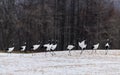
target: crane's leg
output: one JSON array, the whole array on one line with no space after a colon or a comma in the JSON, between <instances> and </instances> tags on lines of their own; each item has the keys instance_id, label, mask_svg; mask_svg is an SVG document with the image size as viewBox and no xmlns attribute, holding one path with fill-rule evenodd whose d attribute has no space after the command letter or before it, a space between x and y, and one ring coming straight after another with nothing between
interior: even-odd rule
<instances>
[{"instance_id":1,"label":"crane's leg","mask_svg":"<svg viewBox=\"0 0 120 75\"><path fill-rule=\"evenodd\" d=\"M49 53L53 56L52 50L49 50Z\"/></svg>"},{"instance_id":2,"label":"crane's leg","mask_svg":"<svg viewBox=\"0 0 120 75\"><path fill-rule=\"evenodd\" d=\"M83 48L80 53L80 56L83 52Z\"/></svg>"},{"instance_id":3,"label":"crane's leg","mask_svg":"<svg viewBox=\"0 0 120 75\"><path fill-rule=\"evenodd\" d=\"M91 54L96 53L97 53L97 50L95 49L93 49L91 53Z\"/></svg>"},{"instance_id":4,"label":"crane's leg","mask_svg":"<svg viewBox=\"0 0 120 75\"><path fill-rule=\"evenodd\" d=\"M25 55L25 51L20 51L20 57L24 56Z\"/></svg>"},{"instance_id":5,"label":"crane's leg","mask_svg":"<svg viewBox=\"0 0 120 75\"><path fill-rule=\"evenodd\" d=\"M12 52L10 52L9 54L11 57Z\"/></svg>"},{"instance_id":6,"label":"crane's leg","mask_svg":"<svg viewBox=\"0 0 120 75\"><path fill-rule=\"evenodd\" d=\"M106 56L108 52L108 48L110 47L106 46L105 54Z\"/></svg>"},{"instance_id":7,"label":"crane's leg","mask_svg":"<svg viewBox=\"0 0 120 75\"><path fill-rule=\"evenodd\" d=\"M45 52L45 56L47 56L47 49Z\"/></svg>"},{"instance_id":8,"label":"crane's leg","mask_svg":"<svg viewBox=\"0 0 120 75\"><path fill-rule=\"evenodd\" d=\"M54 53L53 50L51 50L51 54L53 57Z\"/></svg>"},{"instance_id":9,"label":"crane's leg","mask_svg":"<svg viewBox=\"0 0 120 75\"><path fill-rule=\"evenodd\" d=\"M32 56L34 56L34 52L32 50Z\"/></svg>"},{"instance_id":10,"label":"crane's leg","mask_svg":"<svg viewBox=\"0 0 120 75\"><path fill-rule=\"evenodd\" d=\"M69 54L67 55L71 56L71 50L69 50Z\"/></svg>"},{"instance_id":11,"label":"crane's leg","mask_svg":"<svg viewBox=\"0 0 120 75\"><path fill-rule=\"evenodd\" d=\"M20 52L20 56L21 58L23 54L21 53L23 52Z\"/></svg>"},{"instance_id":12,"label":"crane's leg","mask_svg":"<svg viewBox=\"0 0 120 75\"><path fill-rule=\"evenodd\" d=\"M105 55L107 55L108 51L108 49L105 50Z\"/></svg>"},{"instance_id":13,"label":"crane's leg","mask_svg":"<svg viewBox=\"0 0 120 75\"><path fill-rule=\"evenodd\" d=\"M11 54L11 52L9 52L7 56L10 56Z\"/></svg>"},{"instance_id":14,"label":"crane's leg","mask_svg":"<svg viewBox=\"0 0 120 75\"><path fill-rule=\"evenodd\" d=\"M94 51L94 48L91 53L92 55Z\"/></svg>"},{"instance_id":15,"label":"crane's leg","mask_svg":"<svg viewBox=\"0 0 120 75\"><path fill-rule=\"evenodd\" d=\"M89 54L90 53L89 50L87 50L85 51Z\"/></svg>"},{"instance_id":16,"label":"crane's leg","mask_svg":"<svg viewBox=\"0 0 120 75\"><path fill-rule=\"evenodd\" d=\"M7 56L9 56L9 53L7 53Z\"/></svg>"},{"instance_id":17,"label":"crane's leg","mask_svg":"<svg viewBox=\"0 0 120 75\"><path fill-rule=\"evenodd\" d=\"M97 50L95 50L95 53L97 53Z\"/></svg>"},{"instance_id":18,"label":"crane's leg","mask_svg":"<svg viewBox=\"0 0 120 75\"><path fill-rule=\"evenodd\" d=\"M9 54L10 53L7 53L7 58Z\"/></svg>"},{"instance_id":19,"label":"crane's leg","mask_svg":"<svg viewBox=\"0 0 120 75\"><path fill-rule=\"evenodd\" d=\"M84 50L85 49L82 49L80 54L83 54Z\"/></svg>"},{"instance_id":20,"label":"crane's leg","mask_svg":"<svg viewBox=\"0 0 120 75\"><path fill-rule=\"evenodd\" d=\"M54 53L52 49L51 51L51 55L54 56Z\"/></svg>"},{"instance_id":21,"label":"crane's leg","mask_svg":"<svg viewBox=\"0 0 120 75\"><path fill-rule=\"evenodd\" d=\"M52 51L53 55L56 55L54 51Z\"/></svg>"}]
</instances>

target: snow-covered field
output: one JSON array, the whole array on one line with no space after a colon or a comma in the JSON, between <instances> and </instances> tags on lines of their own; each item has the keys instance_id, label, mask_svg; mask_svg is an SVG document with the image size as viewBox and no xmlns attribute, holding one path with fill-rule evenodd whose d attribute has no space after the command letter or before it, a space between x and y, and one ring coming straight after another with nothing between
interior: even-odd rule
<instances>
[{"instance_id":1,"label":"snow-covered field","mask_svg":"<svg viewBox=\"0 0 120 75\"><path fill-rule=\"evenodd\" d=\"M55 56L51 56L48 52L48 54L49 55L45 56L45 53L35 53L33 57L32 54L15 54L17 53L10 54L4 53L0 53L0 75L120 75L120 51L118 50L110 50L108 53L108 55L104 55L104 50L97 51L97 53L91 54L89 53L92 51L86 51L81 55L80 56L80 51L72 51L72 56L68 56L68 51L62 51L56 52L56 54Z\"/></svg>"}]
</instances>

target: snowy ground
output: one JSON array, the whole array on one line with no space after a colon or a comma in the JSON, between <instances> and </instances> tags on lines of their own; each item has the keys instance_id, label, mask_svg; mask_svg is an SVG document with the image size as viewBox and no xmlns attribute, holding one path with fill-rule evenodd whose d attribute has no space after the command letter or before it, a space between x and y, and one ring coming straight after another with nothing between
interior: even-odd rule
<instances>
[{"instance_id":1,"label":"snowy ground","mask_svg":"<svg viewBox=\"0 0 120 75\"><path fill-rule=\"evenodd\" d=\"M13 54L0 53L0 75L120 75L120 51L118 50L110 50L108 54L109 55L104 55L104 50L101 51L97 51L97 54L90 54L91 51L86 51L81 55L80 56L80 51L72 51L72 56L68 56L68 51L56 52L56 54L55 56L51 56L48 52L48 54L46 57L44 53L36 53L33 57L32 54L17 54L13 53Z\"/></svg>"}]
</instances>

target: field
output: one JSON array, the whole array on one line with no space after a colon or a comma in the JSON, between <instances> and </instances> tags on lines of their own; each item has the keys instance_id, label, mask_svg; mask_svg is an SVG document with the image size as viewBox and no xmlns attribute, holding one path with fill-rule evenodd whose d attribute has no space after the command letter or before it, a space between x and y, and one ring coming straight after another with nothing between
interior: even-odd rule
<instances>
[{"instance_id":1,"label":"field","mask_svg":"<svg viewBox=\"0 0 120 75\"><path fill-rule=\"evenodd\" d=\"M18 54L14 53L10 54L6 53L0 53L0 75L120 75L120 51L118 50L110 50L108 51L108 55L105 55L105 51L104 50L100 50L95 53L91 54L91 51L87 51L87 50L81 55L80 56L80 51L74 50L76 51L72 51L72 56L70 56L68 55L68 51L61 51L55 52L56 54L57 55L53 56L49 53L48 52L46 57L45 54L46 53L34 53L33 57L32 54Z\"/></svg>"}]
</instances>

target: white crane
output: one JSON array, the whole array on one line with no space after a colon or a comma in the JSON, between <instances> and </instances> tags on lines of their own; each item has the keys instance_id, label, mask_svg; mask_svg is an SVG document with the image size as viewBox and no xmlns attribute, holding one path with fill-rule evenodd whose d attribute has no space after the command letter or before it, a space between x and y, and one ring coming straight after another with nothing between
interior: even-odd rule
<instances>
[{"instance_id":1,"label":"white crane","mask_svg":"<svg viewBox=\"0 0 120 75\"><path fill-rule=\"evenodd\" d=\"M11 47L7 49L8 51L6 52L11 53L14 49L15 47Z\"/></svg>"},{"instance_id":2,"label":"white crane","mask_svg":"<svg viewBox=\"0 0 120 75\"><path fill-rule=\"evenodd\" d=\"M13 46L9 48L6 49L8 53L12 53L12 51L13 51L15 47L14 48L14 44L13 42Z\"/></svg>"},{"instance_id":3,"label":"white crane","mask_svg":"<svg viewBox=\"0 0 120 75\"><path fill-rule=\"evenodd\" d=\"M109 43L106 43L105 46L106 50L105 51L105 55L107 55L108 51L108 50L110 47Z\"/></svg>"},{"instance_id":4,"label":"white crane","mask_svg":"<svg viewBox=\"0 0 120 75\"><path fill-rule=\"evenodd\" d=\"M92 54L95 49L95 54L96 52L96 51L99 47L99 43L98 43L92 46L93 51L92 49Z\"/></svg>"},{"instance_id":5,"label":"white crane","mask_svg":"<svg viewBox=\"0 0 120 75\"><path fill-rule=\"evenodd\" d=\"M35 44L37 45L33 45L33 50L37 50L40 46L40 44Z\"/></svg>"},{"instance_id":6,"label":"white crane","mask_svg":"<svg viewBox=\"0 0 120 75\"><path fill-rule=\"evenodd\" d=\"M58 40L54 41L53 42L51 45L52 56L53 55L55 55L54 51L57 47L57 41Z\"/></svg>"},{"instance_id":7,"label":"white crane","mask_svg":"<svg viewBox=\"0 0 120 75\"><path fill-rule=\"evenodd\" d=\"M78 42L80 48L82 49L80 54L82 54L84 49L87 47L87 44L85 44L85 40L81 41L83 42Z\"/></svg>"},{"instance_id":8,"label":"white crane","mask_svg":"<svg viewBox=\"0 0 120 75\"><path fill-rule=\"evenodd\" d=\"M23 46L20 47L20 51L23 52L25 51L26 47L26 41Z\"/></svg>"},{"instance_id":9,"label":"white crane","mask_svg":"<svg viewBox=\"0 0 120 75\"><path fill-rule=\"evenodd\" d=\"M34 51L37 50L40 46L41 44L39 40L38 42L39 43L34 45L30 48ZM32 54L33 56L33 53Z\"/></svg>"},{"instance_id":10,"label":"white crane","mask_svg":"<svg viewBox=\"0 0 120 75\"><path fill-rule=\"evenodd\" d=\"M76 46L72 45L68 45L67 48L69 50L69 54L67 54L71 56L71 50Z\"/></svg>"},{"instance_id":11,"label":"white crane","mask_svg":"<svg viewBox=\"0 0 120 75\"><path fill-rule=\"evenodd\" d=\"M46 49L45 55L46 57L47 52L51 52L51 46L53 45L49 44L45 44L43 45Z\"/></svg>"},{"instance_id":12,"label":"white crane","mask_svg":"<svg viewBox=\"0 0 120 75\"><path fill-rule=\"evenodd\" d=\"M42 46L46 48L45 56L46 56L47 52L51 52L51 50L52 44L50 43L50 39L48 44L45 44Z\"/></svg>"},{"instance_id":13,"label":"white crane","mask_svg":"<svg viewBox=\"0 0 120 75\"><path fill-rule=\"evenodd\" d=\"M23 52L26 50L26 41L23 46L22 44L21 48L20 46L20 51ZM22 53L21 56L23 55Z\"/></svg>"}]
</instances>

